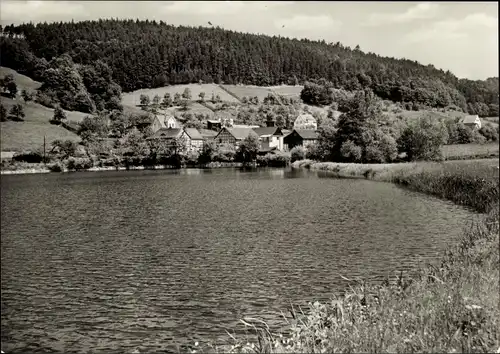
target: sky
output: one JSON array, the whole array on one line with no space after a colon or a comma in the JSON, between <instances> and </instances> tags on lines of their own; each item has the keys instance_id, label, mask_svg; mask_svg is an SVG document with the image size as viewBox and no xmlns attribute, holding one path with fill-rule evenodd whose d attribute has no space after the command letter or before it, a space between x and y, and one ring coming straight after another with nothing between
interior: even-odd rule
<instances>
[{"instance_id":1,"label":"sky","mask_svg":"<svg viewBox=\"0 0 500 354\"><path fill-rule=\"evenodd\" d=\"M209 26L208 20L215 26L236 31L280 36L324 40L329 43L338 41L353 48L357 45L365 52L372 52L380 55L415 60L425 65L431 64L440 69L449 70L460 78L483 79L499 75L498 20L498 2L383 2L269 1L86 1L17 1L0 0L0 21L2 25L26 22L78 21L105 18L162 20L173 25L198 26Z\"/></svg>"}]
</instances>

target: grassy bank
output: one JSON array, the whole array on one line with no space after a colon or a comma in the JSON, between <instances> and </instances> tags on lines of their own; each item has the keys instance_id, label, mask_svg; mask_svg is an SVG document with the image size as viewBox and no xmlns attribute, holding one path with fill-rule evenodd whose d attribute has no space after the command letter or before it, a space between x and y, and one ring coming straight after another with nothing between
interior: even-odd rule
<instances>
[{"instance_id":1,"label":"grassy bank","mask_svg":"<svg viewBox=\"0 0 500 354\"><path fill-rule=\"evenodd\" d=\"M11 174L24 174L43 173L56 172L54 173L81 171L91 172L110 171L143 170L156 170L179 169L179 167L168 165L138 166L126 166L122 165L110 166L105 166L101 164L97 166L92 166L88 167L83 164L77 164L73 166L59 162L50 163L46 164L40 163L12 162L2 163L1 166L0 174L4 175ZM181 168L209 169L226 168L238 168L243 167L243 164L238 162L212 162L204 165L200 164L188 165L180 167Z\"/></svg>"},{"instance_id":2,"label":"grassy bank","mask_svg":"<svg viewBox=\"0 0 500 354\"><path fill-rule=\"evenodd\" d=\"M441 262L421 269L411 278L400 276L397 280L380 284L366 284L361 281L344 278L350 289L343 295L334 298L328 303L313 303L307 312L292 310L290 318L284 319L288 327L283 333L272 333L264 323L254 320L241 321L256 335L252 339L232 338L230 345L202 349L229 352L449 352L500 352L499 265L498 182L498 159L462 162L367 165L320 163L309 161L296 161L292 167L327 171L339 177L359 177L402 184L414 190L442 197L484 213L465 232L459 244L452 247L444 254Z\"/></svg>"}]
</instances>

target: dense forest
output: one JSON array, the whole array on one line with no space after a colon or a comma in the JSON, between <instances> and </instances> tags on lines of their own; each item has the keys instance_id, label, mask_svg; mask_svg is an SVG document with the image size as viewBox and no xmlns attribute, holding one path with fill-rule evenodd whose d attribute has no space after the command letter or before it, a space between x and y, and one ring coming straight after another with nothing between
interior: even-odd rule
<instances>
[{"instance_id":1,"label":"dense forest","mask_svg":"<svg viewBox=\"0 0 500 354\"><path fill-rule=\"evenodd\" d=\"M174 27L163 22L131 20L99 20L95 21L11 25L4 27L1 39L1 64L43 82L43 75L52 59L67 54L65 61L72 61L71 65L86 65L86 77L90 78L103 71L112 75L105 79L114 91L105 94L97 89L93 96L115 96L119 91L115 83L125 92L168 85L202 82L261 85L302 84L308 81L316 82L326 80L332 88L354 91L369 88L381 98L403 103L410 109L414 106L441 107L450 107L482 116L498 116L499 102L499 78L492 78L482 81L459 79L450 72L437 69L431 65L425 66L411 60L382 57L373 53L364 53L358 46L352 49L341 44L240 33L219 28L189 27ZM98 62L100 69L89 69ZM74 84L75 91L79 84Z\"/></svg>"}]
</instances>

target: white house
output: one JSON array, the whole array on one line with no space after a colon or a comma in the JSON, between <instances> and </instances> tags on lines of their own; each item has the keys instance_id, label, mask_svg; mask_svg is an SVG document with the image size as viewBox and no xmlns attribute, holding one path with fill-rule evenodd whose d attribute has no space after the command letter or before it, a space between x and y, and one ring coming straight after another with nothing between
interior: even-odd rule
<instances>
[{"instance_id":1,"label":"white house","mask_svg":"<svg viewBox=\"0 0 500 354\"><path fill-rule=\"evenodd\" d=\"M155 133L161 129L169 129L182 128L182 125L176 120L174 116L167 116L161 117L157 115L156 115L153 121L151 128L152 128L152 132Z\"/></svg>"},{"instance_id":2,"label":"white house","mask_svg":"<svg viewBox=\"0 0 500 354\"><path fill-rule=\"evenodd\" d=\"M279 127L260 127L252 129L259 137L261 145L261 150L269 150L275 148L279 150L283 150L283 133Z\"/></svg>"},{"instance_id":3,"label":"white house","mask_svg":"<svg viewBox=\"0 0 500 354\"><path fill-rule=\"evenodd\" d=\"M294 129L299 130L317 130L317 121L311 114L305 113L299 115L296 119L294 123Z\"/></svg>"},{"instance_id":4,"label":"white house","mask_svg":"<svg viewBox=\"0 0 500 354\"><path fill-rule=\"evenodd\" d=\"M473 129L480 129L481 127L481 121L478 115L468 115L463 118L462 123L467 126L472 128Z\"/></svg>"}]
</instances>

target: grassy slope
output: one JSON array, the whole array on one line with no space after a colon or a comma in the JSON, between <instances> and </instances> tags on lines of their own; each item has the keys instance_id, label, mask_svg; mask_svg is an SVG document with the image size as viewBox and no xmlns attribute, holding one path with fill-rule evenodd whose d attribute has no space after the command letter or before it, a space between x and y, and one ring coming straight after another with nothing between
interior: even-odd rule
<instances>
[{"instance_id":1,"label":"grassy slope","mask_svg":"<svg viewBox=\"0 0 500 354\"><path fill-rule=\"evenodd\" d=\"M23 105L26 116L24 122L17 122L9 121L0 123L1 133L0 147L2 151L18 151L16 152L43 148L43 138L45 135L47 144L56 139L69 139L79 141L79 137L75 134L59 126L52 125L48 122L53 116L53 110L32 102L26 104L20 99L15 100L3 97L1 99L2 104L9 110L12 106L18 102ZM87 115L82 113L66 111L68 120L76 122L81 120Z\"/></svg>"},{"instance_id":2,"label":"grassy slope","mask_svg":"<svg viewBox=\"0 0 500 354\"><path fill-rule=\"evenodd\" d=\"M15 100L10 98L4 97L0 98L1 103L9 110L14 104L19 103L23 105L26 117L24 122L17 122L9 121L0 123L1 133L0 147L2 151L23 151L43 148L43 138L45 135L47 144L56 139L70 139L78 141L79 137L66 129L59 126L52 125L48 122L53 116L53 109L48 108L36 103L32 102L26 104L19 95L23 89L33 92L37 90L42 84L9 68L4 67L0 67L0 78L11 73L18 87L18 94ZM87 114L79 112L69 111L65 111L69 123L75 124L81 121Z\"/></svg>"},{"instance_id":3,"label":"grassy slope","mask_svg":"<svg viewBox=\"0 0 500 354\"><path fill-rule=\"evenodd\" d=\"M18 73L14 70L9 68L0 66L0 77L3 77L7 75L12 74L17 85L19 93L24 89L28 91L33 91L38 90L41 85L41 83L33 80L30 78L24 75Z\"/></svg>"},{"instance_id":4,"label":"grassy slope","mask_svg":"<svg viewBox=\"0 0 500 354\"><path fill-rule=\"evenodd\" d=\"M212 93L221 97L222 101L233 102L237 102L239 101L215 84L188 84L186 85L181 85L167 86L158 88L137 90L129 93L124 93L122 96L122 103L126 106L137 106L140 102L140 95L143 94L147 95L152 99L155 95L159 95L162 99L165 93L170 93L172 99L176 93L182 94L185 88L190 88L193 100L199 100L198 96L200 92L205 92L205 98L206 100L211 98Z\"/></svg>"},{"instance_id":5,"label":"grassy slope","mask_svg":"<svg viewBox=\"0 0 500 354\"><path fill-rule=\"evenodd\" d=\"M310 304L310 310L305 314L297 314L292 308L292 318L287 320L284 336L269 332L265 324L257 321L245 322L257 336L258 340L249 345L247 339L232 338L233 345L215 347L216 351L235 352L457 352L498 352L500 343L499 277L499 242L498 207L499 185L498 158L493 160L406 164L366 165L325 163L319 164L308 161L298 161L293 164L295 168L305 167L333 171L339 176L364 175L368 178L402 184L412 189L444 198L489 213L480 218L466 231L460 243L447 252L440 263L423 268L412 278L402 276L391 283L376 285L345 279L350 288L344 295L333 298L331 302Z\"/></svg>"}]
</instances>

